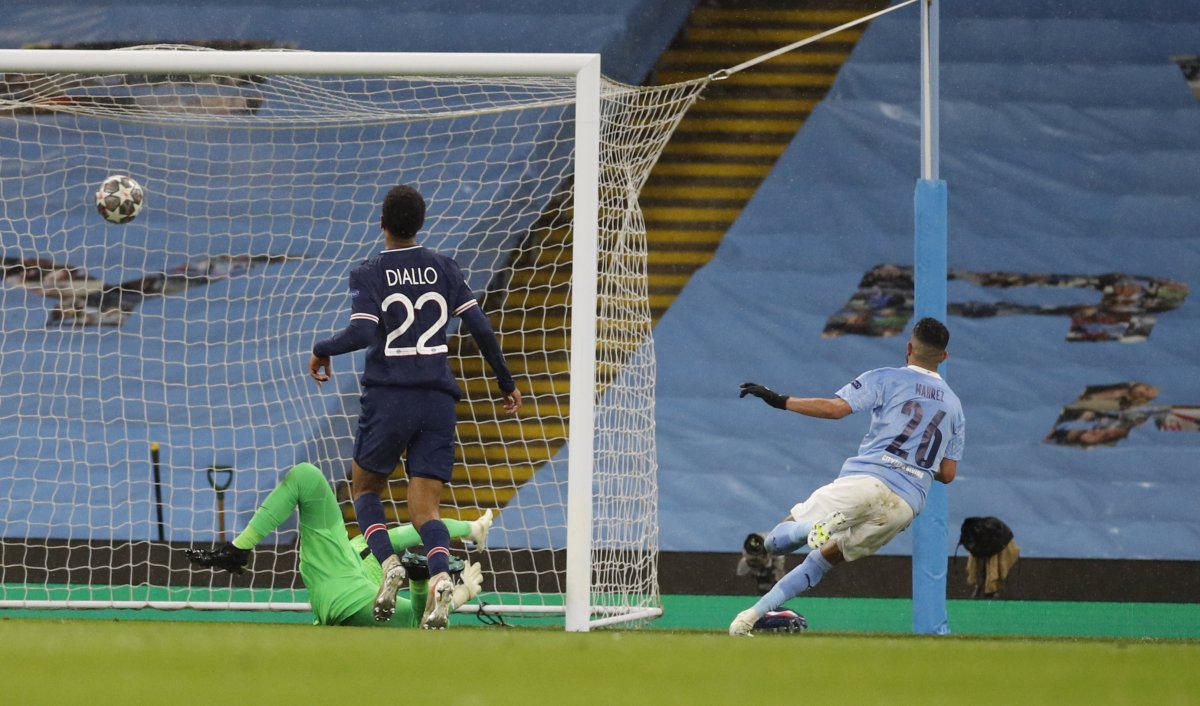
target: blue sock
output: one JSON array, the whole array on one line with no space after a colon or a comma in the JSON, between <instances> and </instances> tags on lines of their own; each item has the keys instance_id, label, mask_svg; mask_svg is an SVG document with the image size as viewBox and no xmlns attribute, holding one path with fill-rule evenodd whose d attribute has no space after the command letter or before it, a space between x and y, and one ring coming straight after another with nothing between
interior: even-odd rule
<instances>
[{"instance_id":1,"label":"blue sock","mask_svg":"<svg viewBox=\"0 0 1200 706\"><path fill-rule=\"evenodd\" d=\"M442 521L438 519L425 522L418 530L426 553L428 568L431 577L443 572L449 572L449 544L450 538L448 529Z\"/></svg>"},{"instance_id":2,"label":"blue sock","mask_svg":"<svg viewBox=\"0 0 1200 706\"><path fill-rule=\"evenodd\" d=\"M767 536L764 545L769 553L778 555L790 553L807 545L808 535L812 528L812 524L805 522L785 521L778 524Z\"/></svg>"},{"instance_id":3,"label":"blue sock","mask_svg":"<svg viewBox=\"0 0 1200 706\"><path fill-rule=\"evenodd\" d=\"M388 534L385 521L385 515L381 500L377 494L368 492L362 494L354 500L354 507L359 528L373 555L381 564L389 557L395 553Z\"/></svg>"},{"instance_id":4,"label":"blue sock","mask_svg":"<svg viewBox=\"0 0 1200 706\"><path fill-rule=\"evenodd\" d=\"M828 560L818 551L812 551L806 557L803 562L783 577L752 608L761 615L777 608L786 601L815 586L832 566Z\"/></svg>"}]
</instances>

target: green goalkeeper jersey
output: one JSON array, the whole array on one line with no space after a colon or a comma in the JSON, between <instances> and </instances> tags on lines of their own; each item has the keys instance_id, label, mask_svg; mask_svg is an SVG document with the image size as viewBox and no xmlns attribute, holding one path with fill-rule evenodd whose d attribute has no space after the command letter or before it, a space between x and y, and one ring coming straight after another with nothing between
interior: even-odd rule
<instances>
[{"instance_id":1,"label":"green goalkeeper jersey","mask_svg":"<svg viewBox=\"0 0 1200 706\"><path fill-rule=\"evenodd\" d=\"M299 509L300 573L308 592L315 623L324 625L369 624L362 617L369 614L382 579L382 569L360 536L349 539L341 511L331 488L321 471L311 464L301 463L290 470L257 510L246 528L234 541L235 546L249 550L290 517L295 510ZM412 582L412 606L404 599L398 600L396 615L386 624L401 627L416 625L423 611L425 582ZM419 534L412 525L401 525L387 531L394 548L398 553L421 542ZM458 520L443 520L452 537L464 537L470 533L470 523Z\"/></svg>"}]
</instances>

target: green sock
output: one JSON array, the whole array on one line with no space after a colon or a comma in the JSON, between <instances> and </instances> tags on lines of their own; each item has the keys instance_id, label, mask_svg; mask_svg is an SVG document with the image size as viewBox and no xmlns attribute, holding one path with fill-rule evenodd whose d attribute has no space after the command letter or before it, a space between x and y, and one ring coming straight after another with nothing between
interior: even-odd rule
<instances>
[{"instance_id":1,"label":"green sock","mask_svg":"<svg viewBox=\"0 0 1200 706\"><path fill-rule=\"evenodd\" d=\"M421 538L415 526L407 524L397 526L388 530L389 537L396 552L401 553L405 550L421 544ZM461 538L470 535L470 525L468 521L449 519L442 519L451 538Z\"/></svg>"}]
</instances>

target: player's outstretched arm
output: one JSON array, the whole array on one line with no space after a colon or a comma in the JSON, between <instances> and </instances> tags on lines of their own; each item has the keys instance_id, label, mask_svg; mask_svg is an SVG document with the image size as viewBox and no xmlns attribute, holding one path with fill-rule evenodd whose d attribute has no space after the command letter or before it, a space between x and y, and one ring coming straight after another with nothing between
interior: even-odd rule
<instances>
[{"instance_id":1,"label":"player's outstretched arm","mask_svg":"<svg viewBox=\"0 0 1200 706\"><path fill-rule=\"evenodd\" d=\"M761 399L767 404L777 409L790 411L812 417L830 419L839 419L852 413L853 409L847 401L839 397L827 398L800 398L781 394L757 383L747 382L740 386L739 397L753 396Z\"/></svg>"},{"instance_id":2,"label":"player's outstretched arm","mask_svg":"<svg viewBox=\"0 0 1200 706\"><path fill-rule=\"evenodd\" d=\"M212 550L202 549L186 549L185 553L188 559L193 565L201 567L227 571L234 574L244 574L250 561L251 550L240 549L228 542Z\"/></svg>"},{"instance_id":3,"label":"player's outstretched arm","mask_svg":"<svg viewBox=\"0 0 1200 706\"><path fill-rule=\"evenodd\" d=\"M788 396L776 392L762 385L751 382L745 382L740 387L739 398L743 398L748 395L760 398L770 406L777 409L786 409Z\"/></svg>"}]
</instances>

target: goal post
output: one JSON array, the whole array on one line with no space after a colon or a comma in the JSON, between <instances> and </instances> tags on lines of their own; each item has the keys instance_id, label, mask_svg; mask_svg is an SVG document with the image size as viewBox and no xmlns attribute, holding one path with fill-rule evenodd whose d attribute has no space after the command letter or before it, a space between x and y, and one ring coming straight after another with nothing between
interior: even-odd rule
<instances>
[{"instance_id":1,"label":"goal post","mask_svg":"<svg viewBox=\"0 0 1200 706\"><path fill-rule=\"evenodd\" d=\"M637 195L668 138L707 81L642 89L603 79L598 54L435 54L206 50L178 45L114 50L0 50L0 222L4 279L0 287L0 394L11 400L0 416L0 607L110 607L297 610L308 606L296 573L296 528L287 524L256 551L252 579L191 571L179 550L236 534L281 475L294 463L314 461L337 489L345 482L357 409L359 360L340 362L334 390L314 390L300 370L313 341L346 323L345 277L352 263L378 249L377 202L393 183L416 183L431 203L423 245L456 255L494 326L529 404L515 420L496 412L490 374L468 337L455 332L452 358L464 389L454 476L443 499L443 516L471 519L487 508L499 511L491 548L480 556L493 583L472 611L503 616L563 616L568 631L646 620L662 613L657 581L657 462L653 431L654 369L645 232ZM111 173L129 173L146 191L146 207L131 224L107 225L90 202L98 182ZM403 474L395 475L390 512L405 521ZM211 483L213 468L226 472L221 489ZM162 448L150 478L150 447Z\"/></svg>"}]
</instances>

